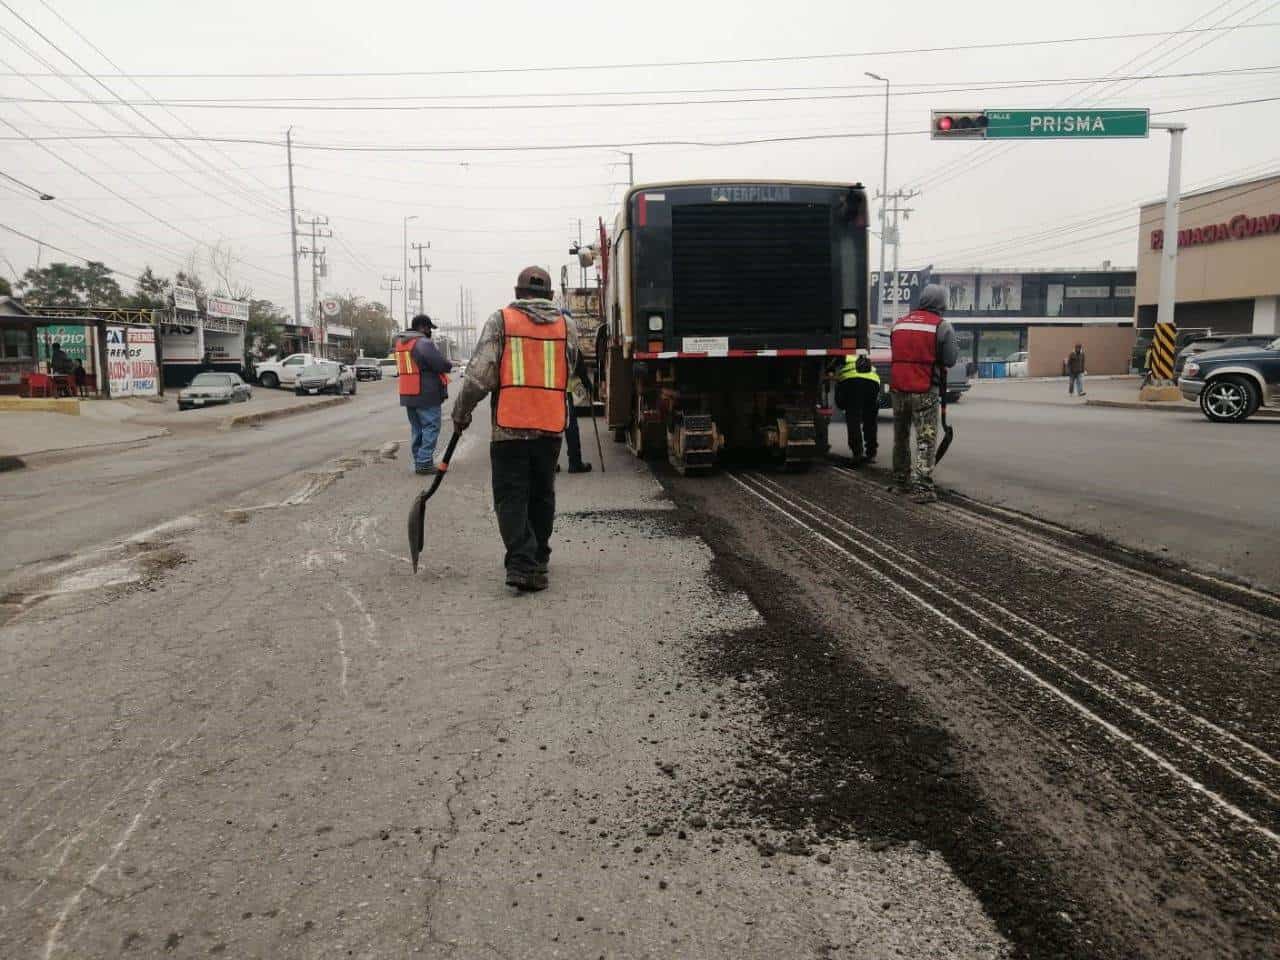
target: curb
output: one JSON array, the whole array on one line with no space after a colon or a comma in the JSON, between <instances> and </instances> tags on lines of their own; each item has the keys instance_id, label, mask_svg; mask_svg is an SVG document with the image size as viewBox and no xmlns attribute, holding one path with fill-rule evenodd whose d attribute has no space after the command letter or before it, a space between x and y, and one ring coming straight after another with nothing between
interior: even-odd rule
<instances>
[{"instance_id":1,"label":"curb","mask_svg":"<svg viewBox=\"0 0 1280 960\"><path fill-rule=\"evenodd\" d=\"M336 396L327 398L322 402L303 404L254 413L243 414L226 418L218 428L224 432L238 427L253 426L268 421L325 409L333 405L350 401L350 396Z\"/></svg>"},{"instance_id":2,"label":"curb","mask_svg":"<svg viewBox=\"0 0 1280 960\"><path fill-rule=\"evenodd\" d=\"M1198 407L1186 401L1179 401L1174 403L1157 401L1151 402L1140 402L1105 400L1092 400L1086 399L1085 406L1092 406L1139 410L1152 410L1168 413L1184 412L1189 413L1199 413ZM1254 416L1266 419L1280 419L1280 412L1261 408L1255 412Z\"/></svg>"},{"instance_id":3,"label":"curb","mask_svg":"<svg viewBox=\"0 0 1280 960\"><path fill-rule=\"evenodd\" d=\"M8 455L0 456L0 472L34 466L43 466L47 462L55 462L77 455L92 455L118 447L126 447L143 444L155 439L172 435L170 430L162 428L156 428L142 436L132 438L66 447L46 449L25 452L19 455Z\"/></svg>"}]
</instances>

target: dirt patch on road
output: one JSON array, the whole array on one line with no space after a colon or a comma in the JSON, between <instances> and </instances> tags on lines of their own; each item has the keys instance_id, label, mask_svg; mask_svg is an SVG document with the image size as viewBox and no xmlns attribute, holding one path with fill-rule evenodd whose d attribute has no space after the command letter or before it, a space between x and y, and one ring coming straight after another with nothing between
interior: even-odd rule
<instances>
[{"instance_id":1,"label":"dirt patch on road","mask_svg":"<svg viewBox=\"0 0 1280 960\"><path fill-rule=\"evenodd\" d=\"M853 837L868 842L873 851L911 843L940 851L960 879L974 891L1019 956L1077 958L1125 955L1056 876L1044 851L990 809L962 765L961 750L936 717L901 685L859 664L826 624L816 622L795 598L801 593L787 577L738 550L733 534L715 519L686 507L680 518L715 551L717 572L727 584L746 593L765 618L766 624L709 639L699 665L710 679L735 681L762 715L764 736L741 746L740 775L714 789L713 797L728 808L741 810L781 834L780 852Z\"/></svg>"}]
</instances>

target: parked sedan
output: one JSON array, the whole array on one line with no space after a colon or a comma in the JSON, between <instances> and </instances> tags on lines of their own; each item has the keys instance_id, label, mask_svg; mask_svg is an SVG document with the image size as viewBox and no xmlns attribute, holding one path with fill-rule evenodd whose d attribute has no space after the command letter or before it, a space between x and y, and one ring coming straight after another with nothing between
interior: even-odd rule
<instances>
[{"instance_id":1,"label":"parked sedan","mask_svg":"<svg viewBox=\"0 0 1280 960\"><path fill-rule=\"evenodd\" d=\"M1262 405L1280 405L1280 337L1261 347L1248 347L1213 350L1188 359L1178 383L1184 398L1199 402L1203 414L1212 422L1239 422L1247 419Z\"/></svg>"},{"instance_id":2,"label":"parked sedan","mask_svg":"<svg viewBox=\"0 0 1280 960\"><path fill-rule=\"evenodd\" d=\"M241 378L239 374L235 373L226 373L222 375L227 377L235 393L235 399L238 401L246 401L252 398L252 386Z\"/></svg>"},{"instance_id":3,"label":"parked sedan","mask_svg":"<svg viewBox=\"0 0 1280 960\"><path fill-rule=\"evenodd\" d=\"M204 406L242 401L249 398L246 394L238 394L232 382L231 377L239 381L239 377L233 374L206 372L197 375L188 387L181 390L178 395L178 410L186 410Z\"/></svg>"},{"instance_id":4,"label":"parked sedan","mask_svg":"<svg viewBox=\"0 0 1280 960\"><path fill-rule=\"evenodd\" d=\"M306 365L298 374L294 391L300 396L312 393L356 394L356 375L350 366L329 360L318 360Z\"/></svg>"}]
</instances>

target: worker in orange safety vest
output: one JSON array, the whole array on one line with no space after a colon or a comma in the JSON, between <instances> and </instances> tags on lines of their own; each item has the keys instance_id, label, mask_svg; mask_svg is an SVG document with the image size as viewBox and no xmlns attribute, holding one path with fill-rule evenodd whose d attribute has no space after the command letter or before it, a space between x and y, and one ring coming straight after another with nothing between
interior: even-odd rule
<instances>
[{"instance_id":1,"label":"worker in orange safety vest","mask_svg":"<svg viewBox=\"0 0 1280 960\"><path fill-rule=\"evenodd\" d=\"M539 267L528 267L518 275L514 302L489 316L469 362L452 413L455 430L464 431L471 423L473 409L484 396L493 394L490 455L495 512L505 548L506 584L520 591L537 591L547 588L555 510L555 470L567 421L566 389L577 360L577 330L573 320L552 303L551 277Z\"/></svg>"}]
</instances>

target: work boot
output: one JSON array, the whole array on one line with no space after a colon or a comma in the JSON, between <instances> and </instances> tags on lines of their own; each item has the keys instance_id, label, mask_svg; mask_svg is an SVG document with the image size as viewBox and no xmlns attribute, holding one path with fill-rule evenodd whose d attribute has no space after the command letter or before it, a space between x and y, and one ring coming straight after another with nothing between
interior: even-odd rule
<instances>
[{"instance_id":1,"label":"work boot","mask_svg":"<svg viewBox=\"0 0 1280 960\"><path fill-rule=\"evenodd\" d=\"M585 462L575 465L570 465L567 473L574 474L586 473L592 471L592 464Z\"/></svg>"},{"instance_id":2,"label":"work boot","mask_svg":"<svg viewBox=\"0 0 1280 960\"><path fill-rule=\"evenodd\" d=\"M921 488L911 491L911 499L914 503L921 504L929 504L938 502L938 497L935 491L930 488Z\"/></svg>"},{"instance_id":3,"label":"work boot","mask_svg":"<svg viewBox=\"0 0 1280 960\"><path fill-rule=\"evenodd\" d=\"M535 572L525 572L508 570L506 577L506 585L513 587L521 592L534 592L546 589L549 584L548 575Z\"/></svg>"},{"instance_id":4,"label":"work boot","mask_svg":"<svg viewBox=\"0 0 1280 960\"><path fill-rule=\"evenodd\" d=\"M905 483L899 482L895 480L886 486L886 490L891 493L899 495L904 495L911 492L910 487Z\"/></svg>"}]
</instances>

